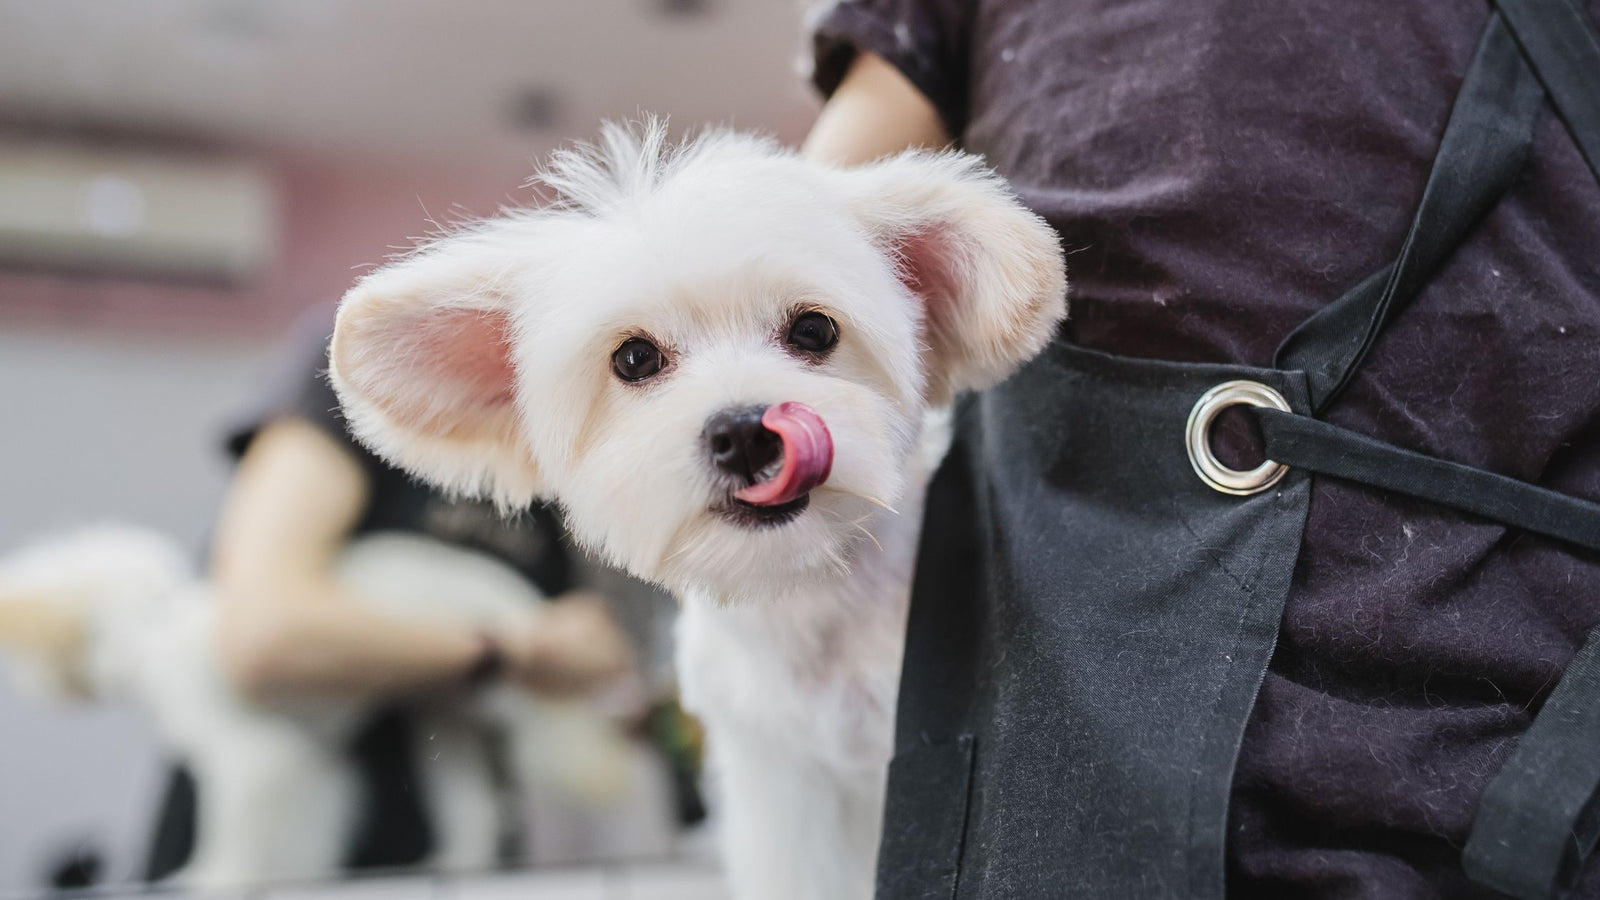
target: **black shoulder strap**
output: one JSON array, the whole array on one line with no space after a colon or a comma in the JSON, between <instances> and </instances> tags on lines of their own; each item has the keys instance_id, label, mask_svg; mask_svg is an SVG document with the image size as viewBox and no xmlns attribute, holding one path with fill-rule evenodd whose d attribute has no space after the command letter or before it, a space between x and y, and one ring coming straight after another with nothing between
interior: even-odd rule
<instances>
[{"instance_id":1,"label":"black shoulder strap","mask_svg":"<svg viewBox=\"0 0 1600 900\"><path fill-rule=\"evenodd\" d=\"M1319 414L1343 391L1388 322L1415 298L1427 281L1510 186L1526 161L1532 142L1534 122L1542 106L1543 91L1499 12L1493 14L1459 91L1414 219L1395 261L1301 323L1277 349L1275 367L1307 372L1313 411Z\"/></svg>"},{"instance_id":2,"label":"black shoulder strap","mask_svg":"<svg viewBox=\"0 0 1600 900\"><path fill-rule=\"evenodd\" d=\"M1314 410L1323 411L1345 388L1386 324L1412 300L1435 271L1509 187L1529 154L1535 120L1546 92L1595 176L1600 180L1600 39L1585 11L1570 0L1492 0L1496 6L1458 96L1414 220L1397 259L1303 323L1279 347L1276 366L1307 372ZM1574 876L1600 839L1600 630L1597 626L1482 798L1462 862L1472 879L1525 900L1549 898ZM1600 548L1600 506L1488 473L1421 457L1315 420L1264 411L1260 414L1269 456L1278 461L1422 497L1595 550Z\"/></svg>"},{"instance_id":3,"label":"black shoulder strap","mask_svg":"<svg viewBox=\"0 0 1600 900\"><path fill-rule=\"evenodd\" d=\"M1600 181L1600 37L1586 12L1572 0L1494 0L1541 82L1596 179Z\"/></svg>"},{"instance_id":4,"label":"black shoulder strap","mask_svg":"<svg viewBox=\"0 0 1600 900\"><path fill-rule=\"evenodd\" d=\"M1508 760L1483 793L1463 856L1464 871L1475 881L1524 900L1545 900L1573 881L1600 838L1600 646L1600 628L1591 633Z\"/></svg>"},{"instance_id":5,"label":"black shoulder strap","mask_svg":"<svg viewBox=\"0 0 1600 900\"><path fill-rule=\"evenodd\" d=\"M1484 791L1463 856L1463 866L1473 880L1525 900L1549 898L1574 880L1600 840L1600 629L1593 630L1511 756ZM1494 0L1596 178L1600 180L1600 38L1585 11L1569 0Z\"/></svg>"}]
</instances>

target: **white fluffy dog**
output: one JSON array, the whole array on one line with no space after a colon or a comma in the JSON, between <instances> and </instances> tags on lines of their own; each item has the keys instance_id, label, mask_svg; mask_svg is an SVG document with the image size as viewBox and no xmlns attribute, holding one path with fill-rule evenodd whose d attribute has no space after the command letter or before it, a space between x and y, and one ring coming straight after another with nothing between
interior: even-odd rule
<instances>
[{"instance_id":1,"label":"white fluffy dog","mask_svg":"<svg viewBox=\"0 0 1600 900\"><path fill-rule=\"evenodd\" d=\"M231 689L216 656L216 602L171 541L156 533L122 526L104 526L32 545L0 562L0 644L9 647L20 675L49 694L129 700L146 707L173 752L187 763L197 781L197 840L193 860L176 879L195 887L213 888L330 877L338 871L356 813L356 778L345 750L368 704L321 693L275 703L252 702ZM436 838L432 867L449 870L481 870L495 864L501 816L478 723L487 718L505 729L515 776L594 803L627 789L632 751L607 723L581 705L542 700L511 686L497 684L472 697L451 693L417 705L418 774ZM395 533L362 537L341 553L337 575L363 601L397 616L485 627L526 623L545 600L527 581L495 560L418 536Z\"/></svg>"},{"instance_id":2,"label":"white fluffy dog","mask_svg":"<svg viewBox=\"0 0 1600 900\"><path fill-rule=\"evenodd\" d=\"M737 895L748 900L852 900L871 896L910 577L926 480L943 445L924 423L957 393L1001 380L1042 348L1064 314L1065 276L1057 238L978 159L956 153L909 153L853 170L817 166L758 138L718 132L670 149L657 123L637 129L608 128L599 147L559 153L540 180L560 198L547 208L506 213L444 238L363 278L343 300L331 354L332 376L355 432L380 454L444 488L491 495L514 507L540 495L559 501L577 538L612 562L676 592L683 602L677 658L685 704L704 720L721 787L725 860Z\"/></svg>"}]
</instances>

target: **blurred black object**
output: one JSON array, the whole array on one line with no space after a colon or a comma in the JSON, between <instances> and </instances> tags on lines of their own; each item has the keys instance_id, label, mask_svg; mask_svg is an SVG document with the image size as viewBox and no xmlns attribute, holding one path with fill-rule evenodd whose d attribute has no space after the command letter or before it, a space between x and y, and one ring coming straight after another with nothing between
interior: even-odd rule
<instances>
[{"instance_id":1,"label":"blurred black object","mask_svg":"<svg viewBox=\"0 0 1600 900\"><path fill-rule=\"evenodd\" d=\"M195 841L196 783L187 769L175 764L169 771L158 810L153 836L147 855L144 877L148 881L154 882L166 878L184 865L192 853Z\"/></svg>"},{"instance_id":2,"label":"blurred black object","mask_svg":"<svg viewBox=\"0 0 1600 900\"><path fill-rule=\"evenodd\" d=\"M709 0L655 0L657 8L666 16L688 18L702 15L710 12L712 4Z\"/></svg>"},{"instance_id":3,"label":"blurred black object","mask_svg":"<svg viewBox=\"0 0 1600 900\"><path fill-rule=\"evenodd\" d=\"M361 778L360 810L344 866L353 869L377 869L406 866L421 862L432 849L433 835L419 795L414 789L418 768L412 753L411 724L397 709L382 710L357 736L350 749L351 759ZM196 785L188 770L176 764L169 775L146 865L145 880L155 882L173 874L189 860L195 843Z\"/></svg>"},{"instance_id":4,"label":"blurred black object","mask_svg":"<svg viewBox=\"0 0 1600 900\"><path fill-rule=\"evenodd\" d=\"M643 726L650 742L669 764L677 819L681 826L691 826L705 819L707 812L699 787L699 776L702 769L704 750L704 733L698 721L682 709L674 697L659 699L646 713Z\"/></svg>"},{"instance_id":5,"label":"blurred black object","mask_svg":"<svg viewBox=\"0 0 1600 900\"><path fill-rule=\"evenodd\" d=\"M58 891L73 891L92 887L100 883L104 868L102 854L89 841L83 841L67 851L50 867L49 886Z\"/></svg>"}]
</instances>

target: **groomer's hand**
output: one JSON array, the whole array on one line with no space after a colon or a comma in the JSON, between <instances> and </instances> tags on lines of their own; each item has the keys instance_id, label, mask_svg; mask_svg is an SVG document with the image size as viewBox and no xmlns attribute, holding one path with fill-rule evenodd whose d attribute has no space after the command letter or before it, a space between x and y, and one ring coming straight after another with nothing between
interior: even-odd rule
<instances>
[{"instance_id":1,"label":"groomer's hand","mask_svg":"<svg viewBox=\"0 0 1600 900\"><path fill-rule=\"evenodd\" d=\"M550 696L571 696L588 693L621 677L633 669L634 657L631 645L610 614L602 597L592 592L575 591L561 597L540 612L528 626L503 635L503 648L510 670L508 674L535 692Z\"/></svg>"}]
</instances>

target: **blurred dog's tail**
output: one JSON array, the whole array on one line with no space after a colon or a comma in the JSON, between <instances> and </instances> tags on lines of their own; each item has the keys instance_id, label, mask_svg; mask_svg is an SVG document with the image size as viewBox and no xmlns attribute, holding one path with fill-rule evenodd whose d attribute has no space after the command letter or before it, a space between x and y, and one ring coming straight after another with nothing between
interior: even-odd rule
<instances>
[{"instance_id":1,"label":"blurred dog's tail","mask_svg":"<svg viewBox=\"0 0 1600 900\"><path fill-rule=\"evenodd\" d=\"M116 640L126 622L149 618L150 610L169 599L193 579L192 569L180 547L165 535L139 527L116 524L102 524L38 540L0 556L0 652L11 659L22 687L29 692L60 699L83 699L98 694L95 661Z\"/></svg>"}]
</instances>

